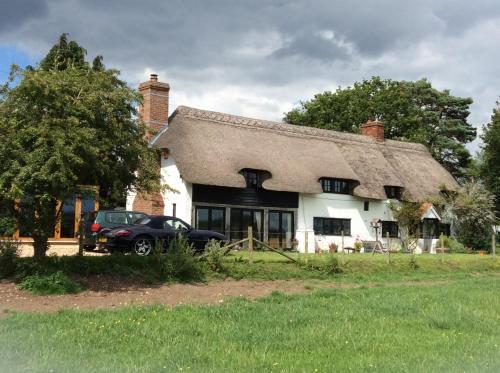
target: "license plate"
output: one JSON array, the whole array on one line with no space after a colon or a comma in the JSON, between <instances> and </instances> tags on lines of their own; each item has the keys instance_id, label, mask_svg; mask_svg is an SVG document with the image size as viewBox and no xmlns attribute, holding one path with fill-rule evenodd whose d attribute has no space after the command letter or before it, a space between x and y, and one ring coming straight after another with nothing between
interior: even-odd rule
<instances>
[{"instance_id":1,"label":"license plate","mask_svg":"<svg viewBox=\"0 0 500 373\"><path fill-rule=\"evenodd\" d=\"M99 237L98 240L99 243L105 243L107 242L107 238L103 237Z\"/></svg>"}]
</instances>

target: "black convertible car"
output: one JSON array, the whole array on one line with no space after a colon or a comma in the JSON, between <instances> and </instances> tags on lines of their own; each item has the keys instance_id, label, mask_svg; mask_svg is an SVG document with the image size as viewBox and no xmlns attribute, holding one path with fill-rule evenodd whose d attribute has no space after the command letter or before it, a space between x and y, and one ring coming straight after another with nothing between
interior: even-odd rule
<instances>
[{"instance_id":1,"label":"black convertible car","mask_svg":"<svg viewBox=\"0 0 500 373\"><path fill-rule=\"evenodd\" d=\"M190 225L178 218L166 216L147 216L136 221L134 225L117 228L105 234L107 241L105 245L106 249L111 252L126 251L131 251L138 255L145 256L151 253L155 244L155 241L160 240L167 246L169 240L173 239L179 234L184 235L193 246L196 251L203 251L208 241L212 239L220 241L227 241L226 237L222 234L211 231L193 229Z\"/></svg>"}]
</instances>

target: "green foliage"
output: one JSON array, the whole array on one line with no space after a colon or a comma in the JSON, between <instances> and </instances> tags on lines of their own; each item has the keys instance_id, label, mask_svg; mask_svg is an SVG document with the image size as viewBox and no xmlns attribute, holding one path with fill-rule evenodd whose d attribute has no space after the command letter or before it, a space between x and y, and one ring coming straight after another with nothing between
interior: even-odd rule
<instances>
[{"instance_id":1,"label":"green foliage","mask_svg":"<svg viewBox=\"0 0 500 373\"><path fill-rule=\"evenodd\" d=\"M16 273L18 258L19 260L19 243L15 241L9 240L0 240L0 279L5 278L12 276Z\"/></svg>"},{"instance_id":2,"label":"green foliage","mask_svg":"<svg viewBox=\"0 0 500 373\"><path fill-rule=\"evenodd\" d=\"M442 242L444 247L449 249L450 254L451 253L464 253L465 249L464 245L459 242L451 237L441 234L440 239L439 237L440 242Z\"/></svg>"},{"instance_id":3,"label":"green foliage","mask_svg":"<svg viewBox=\"0 0 500 373\"><path fill-rule=\"evenodd\" d=\"M476 130L467 120L472 99L452 96L448 90L440 91L432 87L431 83L424 79L415 82L386 80L374 76L373 79L355 83L352 87L339 88L334 92L326 92L315 95L312 100L301 103L299 107L285 114L284 120L290 123L346 132L359 133L361 125L371 118L377 118L385 123L385 138L422 143L428 147L432 155L455 176L462 177L471 157L464 144L475 139Z\"/></svg>"},{"instance_id":4,"label":"green foliage","mask_svg":"<svg viewBox=\"0 0 500 373\"><path fill-rule=\"evenodd\" d=\"M16 223L14 218L10 217L0 216L0 237L9 237L13 235L15 231L15 227Z\"/></svg>"},{"instance_id":5,"label":"green foliage","mask_svg":"<svg viewBox=\"0 0 500 373\"><path fill-rule=\"evenodd\" d=\"M497 107L494 111L490 123L485 126L484 125L482 137L483 143L480 164L480 172L481 178L490 192L495 196L495 208L497 217L500 218L500 109L497 102Z\"/></svg>"},{"instance_id":6,"label":"green foliage","mask_svg":"<svg viewBox=\"0 0 500 373\"><path fill-rule=\"evenodd\" d=\"M214 240L210 240L206 246L203 259L204 259L209 269L210 270L217 273L222 273L226 271L224 264L224 252L221 248L221 244L220 241Z\"/></svg>"},{"instance_id":7,"label":"green foliage","mask_svg":"<svg viewBox=\"0 0 500 373\"><path fill-rule=\"evenodd\" d=\"M476 249L488 250L490 243L492 232L492 226L496 221L494 210L494 196L479 182L470 181L465 183L460 189L457 194L452 197L449 202L449 212L457 239L466 246Z\"/></svg>"},{"instance_id":8,"label":"green foliage","mask_svg":"<svg viewBox=\"0 0 500 373\"><path fill-rule=\"evenodd\" d=\"M16 81L16 85L4 87L0 93L0 195L12 204L17 199L29 198L29 208L24 211L26 228L31 234L35 242L35 255L44 255L47 248L47 240L53 233L53 226L59 214L56 210L57 202L82 191L80 185L99 185L102 205L113 204L123 200L127 188L133 186L145 191L152 191L159 188L156 153L147 147L147 142L144 138L145 126L136 119L136 109L141 96L119 79L119 72L112 69L105 69L101 58L91 66L84 60L85 51L73 41L68 43L64 34L60 41L41 62L39 68L18 69L13 67L10 82Z\"/></svg>"},{"instance_id":9,"label":"green foliage","mask_svg":"<svg viewBox=\"0 0 500 373\"><path fill-rule=\"evenodd\" d=\"M61 294L76 293L82 290L81 286L74 282L61 271L58 271L49 275L39 275L37 274L25 277L18 286L20 289L28 291L38 295L52 295Z\"/></svg>"},{"instance_id":10,"label":"green foliage","mask_svg":"<svg viewBox=\"0 0 500 373\"><path fill-rule=\"evenodd\" d=\"M422 204L418 202L412 202L402 200L404 201L390 201L389 207L395 220L398 222L398 226L401 236L402 248L407 252L413 252L417 247L420 227L420 223L422 218Z\"/></svg>"},{"instance_id":11,"label":"green foliage","mask_svg":"<svg viewBox=\"0 0 500 373\"><path fill-rule=\"evenodd\" d=\"M173 281L175 280L187 282L204 280L205 273L203 265L200 262L194 255L193 247L183 235L178 235L176 239L170 240L166 252L164 252L162 243L157 243L153 251L153 256L156 269L162 281Z\"/></svg>"},{"instance_id":12,"label":"green foliage","mask_svg":"<svg viewBox=\"0 0 500 373\"><path fill-rule=\"evenodd\" d=\"M326 275L332 275L339 274L343 272L341 264L337 256L329 254L323 254L318 258L310 258L307 262L302 259L299 264L306 270L311 271L318 271Z\"/></svg>"}]
</instances>

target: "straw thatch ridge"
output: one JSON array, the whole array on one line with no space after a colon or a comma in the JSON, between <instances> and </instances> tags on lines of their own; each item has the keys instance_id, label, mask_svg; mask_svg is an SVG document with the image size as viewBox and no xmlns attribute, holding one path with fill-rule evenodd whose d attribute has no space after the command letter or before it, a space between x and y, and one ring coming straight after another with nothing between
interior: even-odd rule
<instances>
[{"instance_id":1,"label":"straw thatch ridge","mask_svg":"<svg viewBox=\"0 0 500 373\"><path fill-rule=\"evenodd\" d=\"M303 193L321 193L320 177L342 178L355 181L359 184L354 190L354 195L365 198L386 199L384 185L405 187L406 195L416 200L438 193L442 185L451 190L457 189L456 181L430 154L424 145L390 140L379 142L368 136L359 135L255 119L181 106L170 117L168 126L163 129L153 141L154 146L169 149L184 179L192 183L236 187L245 187L245 181L239 171L244 168L268 170L273 176L264 182L263 187L270 190L292 191Z\"/></svg>"}]
</instances>

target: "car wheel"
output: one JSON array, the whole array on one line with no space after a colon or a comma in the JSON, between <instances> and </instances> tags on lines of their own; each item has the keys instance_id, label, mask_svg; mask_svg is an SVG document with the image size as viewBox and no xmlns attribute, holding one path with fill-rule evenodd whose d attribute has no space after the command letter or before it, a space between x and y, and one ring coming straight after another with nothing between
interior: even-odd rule
<instances>
[{"instance_id":1,"label":"car wheel","mask_svg":"<svg viewBox=\"0 0 500 373\"><path fill-rule=\"evenodd\" d=\"M153 243L152 239L144 237L140 237L134 241L134 245L133 249L135 254L139 256L145 256L149 255L152 251L153 247Z\"/></svg>"}]
</instances>

